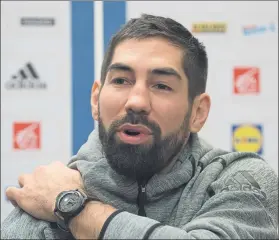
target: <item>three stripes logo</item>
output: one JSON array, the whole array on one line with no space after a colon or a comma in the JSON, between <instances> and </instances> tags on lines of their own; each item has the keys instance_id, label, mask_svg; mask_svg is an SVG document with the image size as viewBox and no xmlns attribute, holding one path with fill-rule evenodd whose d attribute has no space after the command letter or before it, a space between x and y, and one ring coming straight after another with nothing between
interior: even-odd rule
<instances>
[{"instance_id":1,"label":"three stripes logo","mask_svg":"<svg viewBox=\"0 0 279 240\"><path fill-rule=\"evenodd\" d=\"M259 194L265 199L266 199L266 195L261 189L259 185L256 181L248 171L239 171L232 176L228 178L225 182L224 186L221 191L221 192L228 191L251 191L255 193Z\"/></svg>"},{"instance_id":2,"label":"three stripes logo","mask_svg":"<svg viewBox=\"0 0 279 240\"><path fill-rule=\"evenodd\" d=\"M23 68L19 70L17 74L13 75L11 78L5 85L8 90L17 89L45 89L47 88L47 84L46 83L41 81L39 76L33 65L31 63L27 63Z\"/></svg>"}]
</instances>

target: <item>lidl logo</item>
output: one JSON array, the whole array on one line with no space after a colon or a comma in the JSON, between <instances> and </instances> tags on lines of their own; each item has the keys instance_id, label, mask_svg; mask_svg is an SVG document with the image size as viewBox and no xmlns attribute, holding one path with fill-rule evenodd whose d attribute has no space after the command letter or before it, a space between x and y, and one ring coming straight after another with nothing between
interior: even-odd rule
<instances>
[{"instance_id":1,"label":"lidl logo","mask_svg":"<svg viewBox=\"0 0 279 240\"><path fill-rule=\"evenodd\" d=\"M232 128L232 139L233 151L244 152L252 152L256 153L260 155L263 153L263 130L261 125L255 124L240 124L238 125L233 125Z\"/></svg>"},{"instance_id":2,"label":"lidl logo","mask_svg":"<svg viewBox=\"0 0 279 240\"><path fill-rule=\"evenodd\" d=\"M192 26L192 32L195 33L225 33L227 29L227 24L223 22L199 22L197 23L193 23Z\"/></svg>"},{"instance_id":3,"label":"lidl logo","mask_svg":"<svg viewBox=\"0 0 279 240\"><path fill-rule=\"evenodd\" d=\"M243 34L246 36L248 36L256 34L261 34L269 32L275 32L276 30L275 24L273 23L269 23L271 24L261 25L250 25L244 26L242 30L243 30Z\"/></svg>"}]
</instances>

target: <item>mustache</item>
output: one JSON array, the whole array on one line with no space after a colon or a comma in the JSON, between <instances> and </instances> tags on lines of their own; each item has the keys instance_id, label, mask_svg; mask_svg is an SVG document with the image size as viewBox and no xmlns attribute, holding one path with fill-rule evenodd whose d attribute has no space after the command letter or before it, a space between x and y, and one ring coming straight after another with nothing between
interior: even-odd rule
<instances>
[{"instance_id":1,"label":"mustache","mask_svg":"<svg viewBox=\"0 0 279 240\"><path fill-rule=\"evenodd\" d=\"M115 120L111 125L109 129L109 132L115 132L121 125L129 123L134 125L136 124L140 124L145 126L150 129L153 133L154 134L160 134L161 132L160 126L156 123L153 121L148 120L148 118L146 114L138 113L131 111L129 111L124 117L118 120Z\"/></svg>"}]
</instances>

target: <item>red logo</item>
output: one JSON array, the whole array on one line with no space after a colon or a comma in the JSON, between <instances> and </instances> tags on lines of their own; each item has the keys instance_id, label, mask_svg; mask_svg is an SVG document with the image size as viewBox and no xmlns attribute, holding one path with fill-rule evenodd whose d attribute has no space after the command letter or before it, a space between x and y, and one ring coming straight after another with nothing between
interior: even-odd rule
<instances>
[{"instance_id":1,"label":"red logo","mask_svg":"<svg viewBox=\"0 0 279 240\"><path fill-rule=\"evenodd\" d=\"M40 136L40 123L38 122L25 122L23 123L14 123L13 130L13 145L14 149L19 149L23 150L30 149L40 149L41 145Z\"/></svg>"},{"instance_id":2,"label":"red logo","mask_svg":"<svg viewBox=\"0 0 279 240\"><path fill-rule=\"evenodd\" d=\"M259 68L253 67L236 67L234 70L234 93L236 94L240 94L259 93L260 91L260 79Z\"/></svg>"}]
</instances>

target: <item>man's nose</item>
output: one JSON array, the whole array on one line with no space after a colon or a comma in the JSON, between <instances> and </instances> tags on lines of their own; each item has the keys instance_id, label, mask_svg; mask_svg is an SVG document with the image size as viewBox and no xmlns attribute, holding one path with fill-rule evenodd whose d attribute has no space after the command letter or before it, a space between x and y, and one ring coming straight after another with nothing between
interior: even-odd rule
<instances>
[{"instance_id":1,"label":"man's nose","mask_svg":"<svg viewBox=\"0 0 279 240\"><path fill-rule=\"evenodd\" d=\"M130 110L131 110L138 113L143 113L147 115L148 115L151 109L151 107L150 94L147 86L144 86L144 84L135 84L131 89L126 103L125 108L127 112Z\"/></svg>"}]
</instances>

